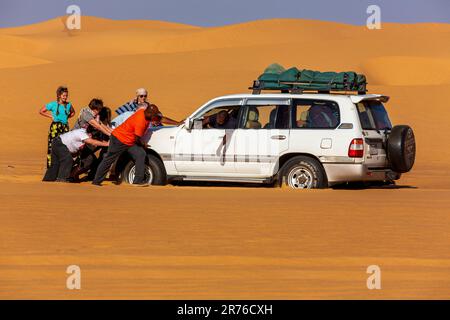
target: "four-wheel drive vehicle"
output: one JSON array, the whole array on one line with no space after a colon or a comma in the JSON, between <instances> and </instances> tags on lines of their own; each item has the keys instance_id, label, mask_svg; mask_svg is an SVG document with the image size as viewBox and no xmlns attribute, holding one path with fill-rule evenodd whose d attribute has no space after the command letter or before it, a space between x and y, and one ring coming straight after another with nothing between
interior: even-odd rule
<instances>
[{"instance_id":1,"label":"four-wheel drive vehicle","mask_svg":"<svg viewBox=\"0 0 450 320\"><path fill-rule=\"evenodd\" d=\"M384 105L389 100L387 96L371 94L323 94L317 93L301 94L289 93L247 94L224 96L211 100L188 117L183 125L176 127L163 127L149 130L147 134L148 146L148 163L147 172L150 184L163 184L175 180L231 182L260 183L278 183L295 189L308 188L324 188L335 184L354 181L383 182L398 180L402 174L411 170L415 157L415 141L412 129L408 126L392 126ZM129 183L134 177L134 164L126 153L117 163L114 170L117 177Z\"/></svg>"}]
</instances>

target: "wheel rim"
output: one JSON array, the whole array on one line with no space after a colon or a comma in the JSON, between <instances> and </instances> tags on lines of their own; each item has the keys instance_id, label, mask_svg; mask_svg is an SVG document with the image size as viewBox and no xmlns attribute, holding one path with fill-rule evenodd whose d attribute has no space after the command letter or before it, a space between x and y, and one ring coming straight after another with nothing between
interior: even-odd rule
<instances>
[{"instance_id":1,"label":"wheel rim","mask_svg":"<svg viewBox=\"0 0 450 320\"><path fill-rule=\"evenodd\" d=\"M288 176L288 183L291 188L296 189L310 189L312 188L313 180L313 174L310 169L303 166L297 166L291 170Z\"/></svg>"},{"instance_id":2,"label":"wheel rim","mask_svg":"<svg viewBox=\"0 0 450 320\"><path fill-rule=\"evenodd\" d=\"M150 166L146 165L145 172L145 181L149 184L151 184L153 180L153 174L151 169ZM133 165L129 172L128 176L128 180L130 184L134 184L133 183L135 176L135 166Z\"/></svg>"}]
</instances>

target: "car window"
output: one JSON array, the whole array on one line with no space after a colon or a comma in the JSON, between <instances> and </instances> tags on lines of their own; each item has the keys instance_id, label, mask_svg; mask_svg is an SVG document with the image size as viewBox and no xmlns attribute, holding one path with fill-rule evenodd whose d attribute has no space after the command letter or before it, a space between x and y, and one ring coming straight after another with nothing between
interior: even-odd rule
<instances>
[{"instance_id":1,"label":"car window","mask_svg":"<svg viewBox=\"0 0 450 320\"><path fill-rule=\"evenodd\" d=\"M203 123L203 129L235 129L237 128L240 106L221 106L210 110L201 116Z\"/></svg>"},{"instance_id":2,"label":"car window","mask_svg":"<svg viewBox=\"0 0 450 320\"><path fill-rule=\"evenodd\" d=\"M357 108L362 128L365 130L378 130L391 129L392 125L389 118L386 110L383 104L379 101L363 101L357 104Z\"/></svg>"},{"instance_id":3,"label":"car window","mask_svg":"<svg viewBox=\"0 0 450 320\"><path fill-rule=\"evenodd\" d=\"M320 129L333 129L337 127L340 122L340 114L338 105L334 101L316 100L296 100L294 103L294 115L293 128Z\"/></svg>"},{"instance_id":4,"label":"car window","mask_svg":"<svg viewBox=\"0 0 450 320\"><path fill-rule=\"evenodd\" d=\"M248 129L282 129L289 128L289 105L249 105L244 108L242 116L242 120L239 128Z\"/></svg>"}]
</instances>

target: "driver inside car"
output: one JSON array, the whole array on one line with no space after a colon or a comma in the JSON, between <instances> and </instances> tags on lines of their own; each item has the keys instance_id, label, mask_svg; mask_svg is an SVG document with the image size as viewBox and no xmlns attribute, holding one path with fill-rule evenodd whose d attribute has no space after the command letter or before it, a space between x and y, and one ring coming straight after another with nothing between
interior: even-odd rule
<instances>
[{"instance_id":1,"label":"driver inside car","mask_svg":"<svg viewBox=\"0 0 450 320\"><path fill-rule=\"evenodd\" d=\"M226 110L222 110L217 113L210 116L206 116L204 120L203 119L203 124L204 128L226 129L235 129L236 127L237 122L235 118L229 115L229 114Z\"/></svg>"}]
</instances>

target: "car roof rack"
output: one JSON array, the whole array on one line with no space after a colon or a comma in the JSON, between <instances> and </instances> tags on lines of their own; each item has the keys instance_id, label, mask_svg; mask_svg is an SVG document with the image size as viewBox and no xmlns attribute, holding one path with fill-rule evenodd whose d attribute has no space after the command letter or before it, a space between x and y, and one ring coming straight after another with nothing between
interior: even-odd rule
<instances>
[{"instance_id":1,"label":"car roof rack","mask_svg":"<svg viewBox=\"0 0 450 320\"><path fill-rule=\"evenodd\" d=\"M287 94L302 94L306 93L329 94L342 94L347 95L351 94L364 95L368 92L366 84L361 88L359 88L364 90L353 90L349 88L341 89L337 88L332 85L328 85L327 87L315 88L311 87L311 83L293 82L288 82L278 81L276 85L271 84L267 84L261 80L254 80L252 86L247 89L252 90L252 94L256 95L260 94L264 91L276 91Z\"/></svg>"},{"instance_id":2,"label":"car roof rack","mask_svg":"<svg viewBox=\"0 0 450 320\"><path fill-rule=\"evenodd\" d=\"M343 93L348 94L351 92L354 94L362 95L367 93L367 81L365 75L359 74L354 71L335 72L331 71L323 72L305 69L300 69L293 67L286 69L280 65L275 63L268 66L260 76L255 80L250 88L254 94L259 94L263 91L267 90L274 91L281 91L281 93L294 93L299 94L308 92L315 93Z\"/></svg>"}]
</instances>

